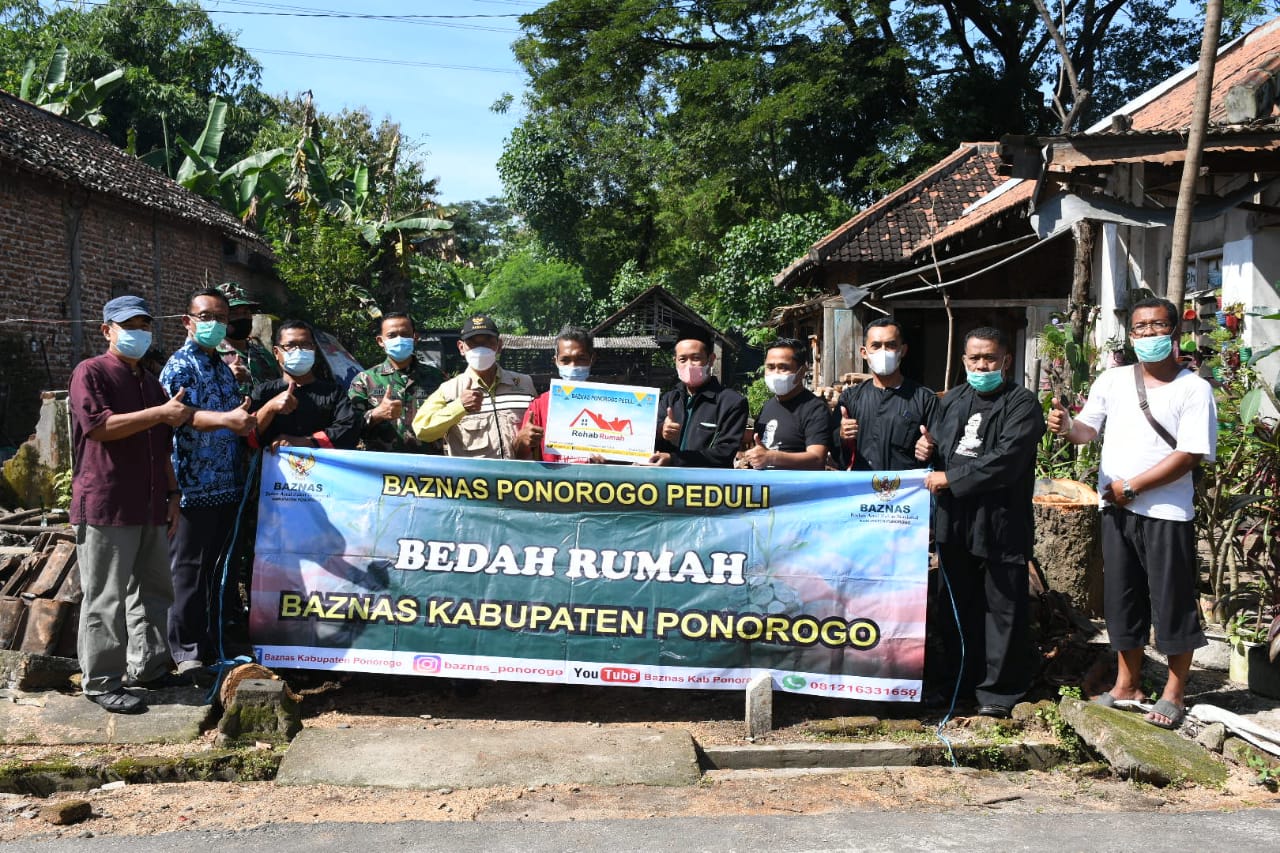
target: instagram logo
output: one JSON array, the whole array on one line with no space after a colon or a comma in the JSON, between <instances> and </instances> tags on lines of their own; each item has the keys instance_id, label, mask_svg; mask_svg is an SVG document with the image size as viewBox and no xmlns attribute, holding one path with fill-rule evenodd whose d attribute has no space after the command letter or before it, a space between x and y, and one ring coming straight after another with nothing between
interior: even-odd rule
<instances>
[{"instance_id":1,"label":"instagram logo","mask_svg":"<svg viewBox=\"0 0 1280 853\"><path fill-rule=\"evenodd\" d=\"M413 670L418 673L433 674L438 673L441 669L441 658L436 655L415 655L413 662Z\"/></svg>"}]
</instances>

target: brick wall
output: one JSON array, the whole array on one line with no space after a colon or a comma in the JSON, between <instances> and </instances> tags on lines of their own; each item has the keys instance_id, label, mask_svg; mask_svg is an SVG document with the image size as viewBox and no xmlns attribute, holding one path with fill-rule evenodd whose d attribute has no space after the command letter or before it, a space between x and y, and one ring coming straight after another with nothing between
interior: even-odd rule
<instances>
[{"instance_id":1,"label":"brick wall","mask_svg":"<svg viewBox=\"0 0 1280 853\"><path fill-rule=\"evenodd\" d=\"M100 330L102 305L115 294L136 293L149 301L158 318L155 328L157 345L169 352L181 345L184 335L180 320L168 315L181 315L190 292L206 283L216 284L227 279L249 280L248 271L224 255L224 238L220 232L111 198L85 192L34 176L0 167L0 322L0 342L0 445L25 441L36 423L40 390L65 388L75 362L103 351L105 344ZM78 305L73 303L70 283L73 251L71 229L78 216L81 292ZM80 329L78 346L73 329ZM78 308L81 323L74 324Z\"/></svg>"}]
</instances>

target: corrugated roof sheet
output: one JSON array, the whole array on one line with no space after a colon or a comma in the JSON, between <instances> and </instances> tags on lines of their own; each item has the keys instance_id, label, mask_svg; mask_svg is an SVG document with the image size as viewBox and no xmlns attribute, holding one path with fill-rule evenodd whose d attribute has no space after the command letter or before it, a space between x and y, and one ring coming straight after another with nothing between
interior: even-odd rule
<instances>
[{"instance_id":1,"label":"corrugated roof sheet","mask_svg":"<svg viewBox=\"0 0 1280 853\"><path fill-rule=\"evenodd\" d=\"M645 350L660 349L659 343L653 338L648 336L619 336L615 337L593 337L596 351L615 350ZM504 349L521 350L554 350L556 336L528 336L502 335L502 344Z\"/></svg>"},{"instance_id":2,"label":"corrugated roof sheet","mask_svg":"<svg viewBox=\"0 0 1280 853\"><path fill-rule=\"evenodd\" d=\"M244 241L263 254L271 253L259 235L216 204L188 190L118 147L102 134L39 108L0 90L0 162L11 162L15 167L88 190L128 201L146 208L216 229L226 236Z\"/></svg>"}]
</instances>

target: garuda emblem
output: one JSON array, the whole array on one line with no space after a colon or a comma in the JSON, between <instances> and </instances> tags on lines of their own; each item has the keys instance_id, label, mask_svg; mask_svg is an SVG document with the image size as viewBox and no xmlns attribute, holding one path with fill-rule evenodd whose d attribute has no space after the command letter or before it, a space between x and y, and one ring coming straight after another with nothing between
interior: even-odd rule
<instances>
[{"instance_id":1,"label":"garuda emblem","mask_svg":"<svg viewBox=\"0 0 1280 853\"><path fill-rule=\"evenodd\" d=\"M313 455L309 454L303 456L288 455L286 458L294 473L300 477L307 477L311 468L315 466L316 461Z\"/></svg>"},{"instance_id":2,"label":"garuda emblem","mask_svg":"<svg viewBox=\"0 0 1280 853\"><path fill-rule=\"evenodd\" d=\"M883 500L892 500L901 484L901 477L896 475L894 476L882 476L876 473L872 478L872 487Z\"/></svg>"}]
</instances>

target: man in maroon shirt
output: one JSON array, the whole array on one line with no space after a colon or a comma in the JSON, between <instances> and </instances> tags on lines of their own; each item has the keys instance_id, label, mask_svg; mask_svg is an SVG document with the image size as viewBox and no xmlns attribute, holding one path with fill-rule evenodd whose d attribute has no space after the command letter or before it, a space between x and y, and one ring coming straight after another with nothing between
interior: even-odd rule
<instances>
[{"instance_id":1,"label":"man in maroon shirt","mask_svg":"<svg viewBox=\"0 0 1280 853\"><path fill-rule=\"evenodd\" d=\"M194 410L183 404L181 390L170 400L155 377L138 366L151 344L151 311L139 296L120 296L105 303L101 330L109 346L105 354L82 361L72 373L69 395L75 468L70 521L76 526L78 564L84 594L79 625L78 652L84 695L112 713L138 713L146 710L146 701L124 687L156 688L176 684L165 634L168 611L173 599L166 534L178 520L179 494L170 460L171 428L188 423ZM130 660L131 633L136 657Z\"/></svg>"}]
</instances>

